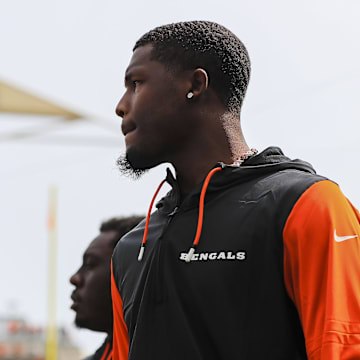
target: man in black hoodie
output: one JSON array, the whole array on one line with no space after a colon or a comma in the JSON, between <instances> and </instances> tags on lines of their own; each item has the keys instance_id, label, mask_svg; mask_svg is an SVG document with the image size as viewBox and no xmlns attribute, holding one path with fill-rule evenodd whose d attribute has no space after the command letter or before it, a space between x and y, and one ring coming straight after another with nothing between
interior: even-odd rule
<instances>
[{"instance_id":1,"label":"man in black hoodie","mask_svg":"<svg viewBox=\"0 0 360 360\"><path fill-rule=\"evenodd\" d=\"M114 316L114 359L188 359L250 359L296 360L305 359L360 359L360 216L334 183L316 174L309 163L287 158L279 148L271 147L258 154L246 144L240 125L240 112L250 75L250 61L245 47L235 35L221 25L205 21L191 21L158 27L143 35L137 42L125 76L126 90L115 111L122 119L122 130L125 136L126 154L117 161L122 172L138 176L148 169L167 161L175 167L176 179L169 170L165 180L173 188L157 205L157 210L150 216L152 201L147 220L120 240L113 254L112 289Z\"/></svg>"}]
</instances>

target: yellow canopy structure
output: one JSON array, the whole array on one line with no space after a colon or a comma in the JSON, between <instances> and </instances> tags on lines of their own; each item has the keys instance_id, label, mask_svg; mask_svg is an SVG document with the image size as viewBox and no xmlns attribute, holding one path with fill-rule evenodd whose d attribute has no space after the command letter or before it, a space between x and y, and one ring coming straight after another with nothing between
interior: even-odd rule
<instances>
[{"instance_id":1,"label":"yellow canopy structure","mask_svg":"<svg viewBox=\"0 0 360 360\"><path fill-rule=\"evenodd\" d=\"M0 80L0 112L17 113L28 114L43 115L60 116L68 120L73 120L81 118L83 117L76 113L55 104L32 94L19 89Z\"/></svg>"},{"instance_id":2,"label":"yellow canopy structure","mask_svg":"<svg viewBox=\"0 0 360 360\"><path fill-rule=\"evenodd\" d=\"M52 144L63 145L106 146L119 147L118 127L111 124L104 119L95 118L87 115L77 113L43 98L23 90L0 79L0 120L4 120L5 126L0 131L0 143L11 141L34 140ZM111 132L113 136L105 136L104 134L96 132L96 136L82 135L73 135L69 132L61 135L57 131L62 130L64 126L70 127L77 122L82 122L87 124L91 124ZM19 116L6 116L11 113L21 115Z\"/></svg>"}]
</instances>

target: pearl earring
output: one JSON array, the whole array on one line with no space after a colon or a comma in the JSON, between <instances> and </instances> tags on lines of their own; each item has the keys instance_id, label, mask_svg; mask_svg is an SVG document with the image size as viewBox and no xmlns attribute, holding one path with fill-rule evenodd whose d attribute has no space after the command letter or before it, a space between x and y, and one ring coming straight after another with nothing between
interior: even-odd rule
<instances>
[{"instance_id":1,"label":"pearl earring","mask_svg":"<svg viewBox=\"0 0 360 360\"><path fill-rule=\"evenodd\" d=\"M193 92L190 91L187 95L187 98L190 99L194 96Z\"/></svg>"}]
</instances>

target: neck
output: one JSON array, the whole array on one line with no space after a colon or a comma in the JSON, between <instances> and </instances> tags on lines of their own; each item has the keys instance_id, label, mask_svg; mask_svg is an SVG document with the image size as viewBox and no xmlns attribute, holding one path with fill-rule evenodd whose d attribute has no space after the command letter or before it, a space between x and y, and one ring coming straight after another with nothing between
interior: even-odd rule
<instances>
[{"instance_id":1,"label":"neck","mask_svg":"<svg viewBox=\"0 0 360 360\"><path fill-rule=\"evenodd\" d=\"M243 154L249 150L248 146L243 135L240 122L240 116L241 115L229 112L225 112L221 117L221 123L224 131L226 135L227 141L231 150L233 160L240 158Z\"/></svg>"},{"instance_id":2,"label":"neck","mask_svg":"<svg viewBox=\"0 0 360 360\"><path fill-rule=\"evenodd\" d=\"M197 142L179 152L180 156L172 162L176 172L177 181L182 195L189 193L199 184L200 184L216 163L221 162L228 164L232 164L237 157L249 150L244 138L242 136L236 136L236 143L229 140L232 140L225 136L213 138L213 141L207 141L203 138L199 138Z\"/></svg>"},{"instance_id":3,"label":"neck","mask_svg":"<svg viewBox=\"0 0 360 360\"><path fill-rule=\"evenodd\" d=\"M186 117L191 117L193 126L189 135L169 158L168 161L174 166L179 187L182 195L189 193L201 182L218 161L227 164L231 164L249 149L244 138L241 128L240 121L240 114L228 110L216 96L209 93L210 98L205 98L204 103L199 105L198 109L189 114L185 114Z\"/></svg>"}]
</instances>

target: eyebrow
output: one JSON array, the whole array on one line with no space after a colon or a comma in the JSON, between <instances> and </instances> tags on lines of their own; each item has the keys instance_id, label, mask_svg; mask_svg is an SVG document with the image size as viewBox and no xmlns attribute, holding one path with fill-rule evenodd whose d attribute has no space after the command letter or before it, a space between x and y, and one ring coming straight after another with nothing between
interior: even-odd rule
<instances>
[{"instance_id":1,"label":"eyebrow","mask_svg":"<svg viewBox=\"0 0 360 360\"><path fill-rule=\"evenodd\" d=\"M135 65L130 67L129 66L126 70L125 75L125 83L129 82L136 72L141 72L145 70L145 66L141 65Z\"/></svg>"},{"instance_id":2,"label":"eyebrow","mask_svg":"<svg viewBox=\"0 0 360 360\"><path fill-rule=\"evenodd\" d=\"M84 253L83 257L83 261L89 258L99 259L100 257L97 255L91 252L87 252L89 253Z\"/></svg>"}]
</instances>

